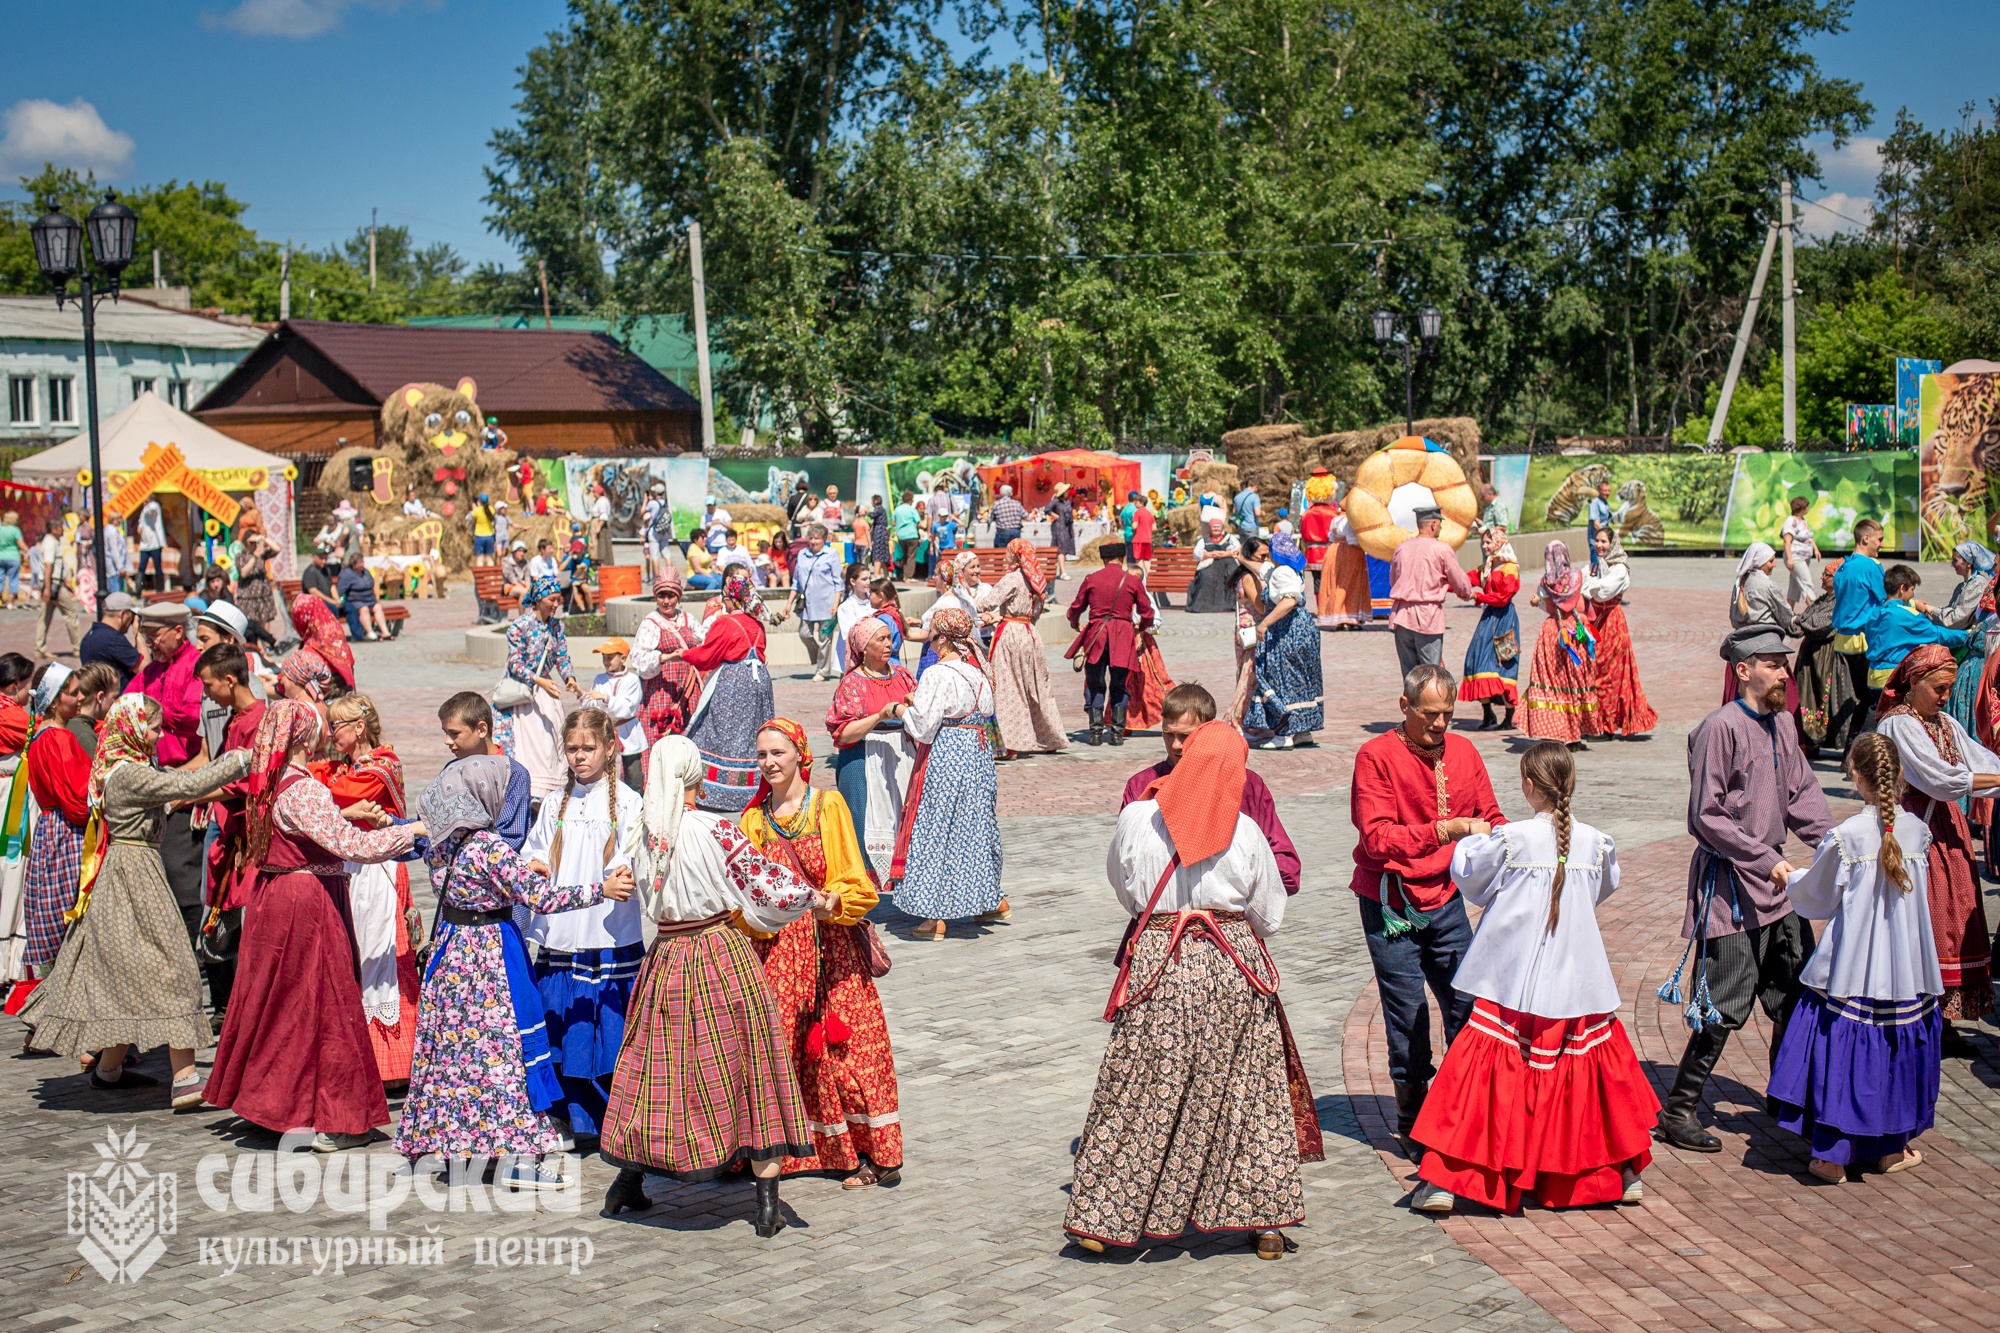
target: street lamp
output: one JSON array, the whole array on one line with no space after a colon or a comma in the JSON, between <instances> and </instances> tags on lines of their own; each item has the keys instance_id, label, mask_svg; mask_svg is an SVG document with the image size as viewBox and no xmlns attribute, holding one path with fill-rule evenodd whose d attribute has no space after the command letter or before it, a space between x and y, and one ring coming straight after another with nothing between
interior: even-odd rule
<instances>
[{"instance_id":1,"label":"street lamp","mask_svg":"<svg viewBox=\"0 0 2000 1333\"><path fill-rule=\"evenodd\" d=\"M36 260L42 275L54 285L58 310L67 298L67 284L72 278L80 280L79 302L84 330L85 378L89 444L93 562L97 588L96 615L101 620L108 579L105 564L103 489L95 363L94 311L97 301L108 295L116 301L120 276L134 256L138 218L135 212L117 200L114 192L107 191L105 199L90 212L83 226L54 207L29 228ZM91 266L84 252L83 240L86 229L96 263L108 273L109 285L106 292L95 292Z\"/></svg>"},{"instance_id":2,"label":"street lamp","mask_svg":"<svg viewBox=\"0 0 2000 1333\"><path fill-rule=\"evenodd\" d=\"M1371 314L1371 326L1374 340L1385 349L1393 344L1400 351L1403 364L1406 408L1406 435L1414 434L1413 415L1413 378L1414 353L1405 329L1405 315L1379 308ZM1430 352L1441 335L1443 315L1435 306L1427 305L1416 314L1416 325L1423 352Z\"/></svg>"}]
</instances>

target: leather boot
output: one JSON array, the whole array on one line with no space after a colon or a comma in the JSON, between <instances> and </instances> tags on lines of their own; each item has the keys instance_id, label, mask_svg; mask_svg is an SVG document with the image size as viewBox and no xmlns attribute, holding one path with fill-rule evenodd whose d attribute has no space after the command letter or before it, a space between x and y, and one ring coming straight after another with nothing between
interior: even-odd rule
<instances>
[{"instance_id":1,"label":"leather boot","mask_svg":"<svg viewBox=\"0 0 2000 1333\"><path fill-rule=\"evenodd\" d=\"M607 1192L600 1216L610 1218L627 1209L637 1212L643 1212L653 1206L645 1193L643 1172L622 1168Z\"/></svg>"},{"instance_id":2,"label":"leather boot","mask_svg":"<svg viewBox=\"0 0 2000 1333\"><path fill-rule=\"evenodd\" d=\"M1769 1046L1771 1071L1775 1072L1778 1055L1790 1015L1788 1010L1787 1013L1774 1021ZM1767 1092L1764 1099L1766 1114L1775 1120L1781 1112L1778 1100Z\"/></svg>"},{"instance_id":3,"label":"leather boot","mask_svg":"<svg viewBox=\"0 0 2000 1333\"><path fill-rule=\"evenodd\" d=\"M1428 1083L1412 1083L1402 1082L1393 1084L1397 1109L1397 1139L1407 1159L1420 1165L1424 1149L1411 1139L1410 1135L1428 1093Z\"/></svg>"},{"instance_id":4,"label":"leather boot","mask_svg":"<svg viewBox=\"0 0 2000 1333\"><path fill-rule=\"evenodd\" d=\"M1499 725L1500 730L1509 730L1515 727L1515 710L1514 706L1507 706L1505 710Z\"/></svg>"},{"instance_id":5,"label":"leather boot","mask_svg":"<svg viewBox=\"0 0 2000 1333\"><path fill-rule=\"evenodd\" d=\"M773 1176L769 1178L759 1178L754 1181L756 1204L755 1231L760 1238L771 1238L786 1226L779 1204L779 1177Z\"/></svg>"},{"instance_id":6,"label":"leather boot","mask_svg":"<svg viewBox=\"0 0 2000 1333\"><path fill-rule=\"evenodd\" d=\"M1103 721L1103 713L1101 709L1087 708L1087 712L1089 727L1086 743L1093 746L1098 746L1102 744L1104 738Z\"/></svg>"},{"instance_id":7,"label":"leather boot","mask_svg":"<svg viewBox=\"0 0 2000 1333\"><path fill-rule=\"evenodd\" d=\"M1107 743L1114 746L1124 745L1127 704L1113 705L1111 712L1111 719L1105 738Z\"/></svg>"},{"instance_id":8,"label":"leather boot","mask_svg":"<svg viewBox=\"0 0 2000 1333\"><path fill-rule=\"evenodd\" d=\"M1495 729L1498 724L1492 701L1488 699L1482 699L1482 723L1477 730L1484 731L1490 731Z\"/></svg>"},{"instance_id":9,"label":"leather boot","mask_svg":"<svg viewBox=\"0 0 2000 1333\"><path fill-rule=\"evenodd\" d=\"M1690 1036L1654 1131L1655 1139L1678 1148L1705 1153L1715 1153L1721 1150L1722 1142L1701 1126L1698 1114L1704 1088L1728 1040L1728 1030L1712 1023Z\"/></svg>"}]
</instances>

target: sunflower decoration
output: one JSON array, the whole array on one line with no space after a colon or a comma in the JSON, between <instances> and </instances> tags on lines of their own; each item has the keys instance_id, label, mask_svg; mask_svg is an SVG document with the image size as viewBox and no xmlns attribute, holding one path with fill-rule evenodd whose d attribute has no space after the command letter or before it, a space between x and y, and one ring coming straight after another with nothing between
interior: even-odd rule
<instances>
[{"instance_id":1,"label":"sunflower decoration","mask_svg":"<svg viewBox=\"0 0 2000 1333\"><path fill-rule=\"evenodd\" d=\"M1415 535L1414 510L1435 505L1444 515L1440 539L1455 550L1466 540L1478 515L1477 499L1459 464L1443 446L1420 436L1405 436L1365 459L1358 468L1345 502L1345 512L1365 553L1386 561L1403 541Z\"/></svg>"}]
</instances>

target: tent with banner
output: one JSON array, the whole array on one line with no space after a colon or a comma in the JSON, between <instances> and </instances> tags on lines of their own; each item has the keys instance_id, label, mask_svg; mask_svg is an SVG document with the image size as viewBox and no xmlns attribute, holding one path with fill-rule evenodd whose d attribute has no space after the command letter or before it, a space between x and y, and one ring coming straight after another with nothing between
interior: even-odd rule
<instances>
[{"instance_id":1,"label":"tent with banner","mask_svg":"<svg viewBox=\"0 0 2000 1333\"><path fill-rule=\"evenodd\" d=\"M119 492L130 489L134 513L147 492L161 501L169 547L187 556L209 547L208 517L229 518L212 537L217 550L249 526L260 526L278 549L271 574L282 579L296 576L293 486L296 471L286 459L251 448L177 409L149 391L100 425L100 451L106 507L115 511ZM89 439L87 432L13 463L13 481L65 492L80 513L88 507ZM175 451L186 467L163 466L168 449ZM199 503L204 497L220 512L212 514ZM146 491L145 482L162 473L164 477ZM231 503L239 512L227 516Z\"/></svg>"},{"instance_id":2,"label":"tent with banner","mask_svg":"<svg viewBox=\"0 0 2000 1333\"><path fill-rule=\"evenodd\" d=\"M1031 509L1043 507L1051 500L1057 483L1068 483L1083 501L1094 503L1106 492L1121 502L1129 491L1141 489L1141 463L1117 455L1073 448L982 466L977 469L990 504L1001 485L1012 485L1016 499Z\"/></svg>"}]
</instances>

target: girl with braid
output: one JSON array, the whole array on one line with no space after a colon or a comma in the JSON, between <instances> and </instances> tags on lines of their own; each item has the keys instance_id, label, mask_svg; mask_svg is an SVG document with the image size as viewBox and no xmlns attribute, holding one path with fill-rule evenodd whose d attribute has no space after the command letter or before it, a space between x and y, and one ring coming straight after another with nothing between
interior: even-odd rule
<instances>
[{"instance_id":1,"label":"girl with braid","mask_svg":"<svg viewBox=\"0 0 2000 1333\"><path fill-rule=\"evenodd\" d=\"M1619 886L1619 870L1612 838L1572 817L1575 763L1563 742L1543 739L1530 747L1521 759L1522 792L1536 817L1462 839L1454 849L1450 874L1465 898L1484 909L1476 935L1452 983L1460 993L1476 997L1471 1019L1448 1051L1411 1134L1425 1148L1411 1207L1430 1213L1450 1212L1456 1197L1511 1213L1531 1194L1546 1208L1642 1202L1640 1174L1650 1163L1651 1132L1659 1105L1616 1012L1622 1000L1599 932L1595 908Z\"/></svg>"},{"instance_id":2,"label":"girl with braid","mask_svg":"<svg viewBox=\"0 0 2000 1333\"><path fill-rule=\"evenodd\" d=\"M1932 1126L1944 1036L1941 1000L1945 990L1928 903L1931 834L1922 817L1898 806L1905 786L1897 745L1881 732L1858 737L1849 754L1849 771L1864 808L1832 830L1819 845L1811 867L1790 877L1786 892L1799 915L1829 921L1802 975L1804 989L1780 1040L1769 1087L1780 1126L1808 1140L1811 1156L1808 1172L1815 1184L1838 1185L1866 1165L1889 1174L1921 1164L1924 1155L1909 1142Z\"/></svg>"},{"instance_id":3,"label":"girl with braid","mask_svg":"<svg viewBox=\"0 0 2000 1333\"><path fill-rule=\"evenodd\" d=\"M640 903L629 899L530 916L525 936L538 946L532 975L545 1012L548 1043L563 1097L551 1111L572 1148L576 1137L597 1137L624 1030L628 999L644 950ZM522 849L525 857L558 888L602 883L613 869L630 867L640 834L642 803L639 793L618 779L620 745L614 724L603 709L585 708L567 716L561 737L570 773L563 787L546 799Z\"/></svg>"}]
</instances>

